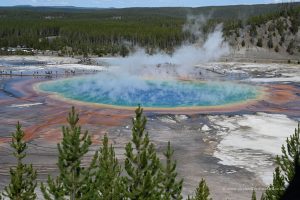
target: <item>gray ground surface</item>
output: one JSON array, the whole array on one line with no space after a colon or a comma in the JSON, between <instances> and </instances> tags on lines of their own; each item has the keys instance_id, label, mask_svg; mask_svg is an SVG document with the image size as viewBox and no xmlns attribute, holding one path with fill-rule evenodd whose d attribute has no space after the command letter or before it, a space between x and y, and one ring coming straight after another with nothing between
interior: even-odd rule
<instances>
[{"instance_id":1,"label":"gray ground surface","mask_svg":"<svg viewBox=\"0 0 300 200\"><path fill-rule=\"evenodd\" d=\"M169 140L175 150L175 157L177 161L179 177L184 178L184 195L192 194L202 177L206 179L214 199L230 199L245 200L251 197L252 188L256 188L258 195L267 184L264 178L270 176L274 168L273 159L277 152L272 150L279 148L287 136L293 133L300 116L296 106L299 102L299 95L294 101L286 106L286 114L278 113L267 114L244 110L240 112L229 112L220 114L205 113L177 115L173 114L162 114L145 111L148 118L147 128L151 140L156 146L161 156ZM59 113L65 113L70 105L60 105L48 101L46 96L31 96L27 99L21 98L17 95L23 96L16 89L7 87L16 80L8 76L0 76L0 99L2 104L0 108L0 135L2 139L9 138L14 129L15 124L19 119L25 129L43 123L48 119L53 118ZM238 80L255 83L277 83L291 85L298 88L300 72L298 65L266 64L240 63L233 62L211 63L197 66L203 71L207 71L207 75L220 78ZM55 133L53 137L60 135L61 123L52 122L48 127L37 128L38 134L29 141L28 161L32 162L39 172L39 180L44 180L47 174L55 174L57 170L56 165L57 160L56 140L48 139L45 135ZM123 164L125 144L130 140L130 134L131 121L130 117L122 119L118 125L108 125L102 122L104 118L109 118L113 115L103 115L99 122L97 118L83 124L83 129L88 129L94 138L100 138L107 132L116 149L117 156ZM9 176L8 169L15 163L9 146L6 142L0 144L0 187L6 186ZM256 134L258 126L262 131L266 122L270 127L277 125L276 129L284 134L279 134L275 131L273 135ZM79 110L83 117L89 116L93 112L98 113L105 112L101 110L83 106ZM99 146L93 145L86 161L92 156L93 152ZM290 115L288 111L295 109L294 115ZM232 144L228 144L227 139L232 137ZM256 164L252 163L253 158ZM119 111L114 111L115 115ZM62 74L66 72L61 70Z\"/></svg>"}]
</instances>

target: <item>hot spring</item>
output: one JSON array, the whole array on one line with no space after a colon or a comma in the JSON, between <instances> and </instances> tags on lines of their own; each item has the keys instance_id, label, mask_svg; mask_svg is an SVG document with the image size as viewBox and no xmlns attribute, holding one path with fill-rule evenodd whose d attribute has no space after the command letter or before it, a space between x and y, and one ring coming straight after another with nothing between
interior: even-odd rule
<instances>
[{"instance_id":1,"label":"hot spring","mask_svg":"<svg viewBox=\"0 0 300 200\"><path fill-rule=\"evenodd\" d=\"M210 106L219 106L244 102L250 100L256 99L260 93L260 87L233 82L221 81L186 81L174 79L167 80L147 79L136 77L132 78L104 76L100 76L96 76L78 77L46 82L40 84L39 89L43 91L57 94L65 98L78 101L105 105L125 107L135 107L139 104L144 107L155 108L201 107Z\"/></svg>"}]
</instances>

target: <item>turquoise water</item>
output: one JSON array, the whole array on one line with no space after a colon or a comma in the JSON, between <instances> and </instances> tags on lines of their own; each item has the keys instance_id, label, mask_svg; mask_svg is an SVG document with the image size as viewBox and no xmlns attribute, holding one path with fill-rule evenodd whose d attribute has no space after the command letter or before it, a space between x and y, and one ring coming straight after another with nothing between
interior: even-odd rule
<instances>
[{"instance_id":1,"label":"turquoise water","mask_svg":"<svg viewBox=\"0 0 300 200\"><path fill-rule=\"evenodd\" d=\"M207 106L217 106L240 102L257 98L259 91L258 87L249 85L230 82L201 82L170 80L146 80L137 78L133 79L119 78L103 78L95 76L90 77L81 77L66 79L43 83L40 85L40 89L47 92L53 92L61 95L66 98L86 102L112 105L117 106L134 107L139 104L144 107L155 107L160 108L165 107L169 108L176 107Z\"/></svg>"}]
</instances>

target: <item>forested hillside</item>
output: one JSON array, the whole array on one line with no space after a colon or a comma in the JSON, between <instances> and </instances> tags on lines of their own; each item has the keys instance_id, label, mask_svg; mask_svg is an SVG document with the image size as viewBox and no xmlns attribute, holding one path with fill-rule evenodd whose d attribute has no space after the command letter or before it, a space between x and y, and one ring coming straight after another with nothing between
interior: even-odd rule
<instances>
[{"instance_id":1,"label":"forested hillside","mask_svg":"<svg viewBox=\"0 0 300 200\"><path fill-rule=\"evenodd\" d=\"M287 9L283 9L279 11L261 15L251 17L246 21L245 25L239 25L235 27L231 27L225 34L227 38L231 45L238 48L247 47L245 48L258 47L268 49L275 52L285 52L291 55L296 54L300 52L300 36L299 32L300 22L300 7L294 7Z\"/></svg>"},{"instance_id":2,"label":"forested hillside","mask_svg":"<svg viewBox=\"0 0 300 200\"><path fill-rule=\"evenodd\" d=\"M124 56L136 46L144 47L148 53L152 53L157 49L171 53L178 46L187 41L192 42L195 40L190 32L186 32L182 30L184 24L188 15L202 15L208 18L206 25L202 27L204 33L210 32L217 23L224 23L224 35L228 37L233 35L238 29L248 24L254 24L249 21L261 20L258 15L275 15L273 13L279 13L288 6L285 4L270 4L268 5L233 6L190 8L137 8L115 9L102 9L63 7L32 7L28 6L18 7L4 7L0 8L0 40L1 54L9 54L8 47L16 47L18 46L42 50L53 50L58 52L62 55L85 55L92 54L100 56L107 55L114 55L118 54ZM291 6L296 7L300 5L298 2Z\"/></svg>"}]
</instances>

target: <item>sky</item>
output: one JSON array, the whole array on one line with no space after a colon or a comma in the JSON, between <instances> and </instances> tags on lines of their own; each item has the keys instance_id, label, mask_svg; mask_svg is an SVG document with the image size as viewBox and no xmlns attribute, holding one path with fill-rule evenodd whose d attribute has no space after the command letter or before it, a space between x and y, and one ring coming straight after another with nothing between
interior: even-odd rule
<instances>
[{"instance_id":1,"label":"sky","mask_svg":"<svg viewBox=\"0 0 300 200\"><path fill-rule=\"evenodd\" d=\"M0 0L0 6L10 6L21 5L44 6L66 6L89 7L93 7L106 8L113 7L117 8L132 7L192 7L197 7L217 5L226 5L249 4L260 4L277 3L290 1L292 0ZM294 2L300 1L300 0L294 0Z\"/></svg>"}]
</instances>

